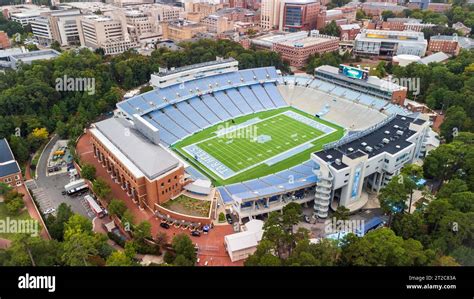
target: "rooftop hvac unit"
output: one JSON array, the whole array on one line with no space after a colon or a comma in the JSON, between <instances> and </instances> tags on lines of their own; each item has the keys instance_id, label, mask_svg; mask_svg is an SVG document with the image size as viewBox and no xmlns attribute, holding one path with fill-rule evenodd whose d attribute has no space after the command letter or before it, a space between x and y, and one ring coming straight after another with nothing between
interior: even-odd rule
<instances>
[{"instance_id":1,"label":"rooftop hvac unit","mask_svg":"<svg viewBox=\"0 0 474 299\"><path fill-rule=\"evenodd\" d=\"M336 159L335 162L337 165L341 165L341 160L340 159Z\"/></svg>"},{"instance_id":2,"label":"rooftop hvac unit","mask_svg":"<svg viewBox=\"0 0 474 299\"><path fill-rule=\"evenodd\" d=\"M351 147L349 147L348 150L349 152L353 152L355 150Z\"/></svg>"},{"instance_id":3,"label":"rooftop hvac unit","mask_svg":"<svg viewBox=\"0 0 474 299\"><path fill-rule=\"evenodd\" d=\"M402 136L404 132L402 130L398 130L397 129L396 134L401 136L401 134Z\"/></svg>"},{"instance_id":4,"label":"rooftop hvac unit","mask_svg":"<svg viewBox=\"0 0 474 299\"><path fill-rule=\"evenodd\" d=\"M371 148L373 147L368 146L364 148L366 149L365 150L370 153L370 151L371 153L373 149Z\"/></svg>"},{"instance_id":5,"label":"rooftop hvac unit","mask_svg":"<svg viewBox=\"0 0 474 299\"><path fill-rule=\"evenodd\" d=\"M326 159L332 159L332 156L330 155L325 156L328 158Z\"/></svg>"},{"instance_id":6,"label":"rooftop hvac unit","mask_svg":"<svg viewBox=\"0 0 474 299\"><path fill-rule=\"evenodd\" d=\"M366 142L362 142L361 145L363 146L367 146L367 143Z\"/></svg>"},{"instance_id":7,"label":"rooftop hvac unit","mask_svg":"<svg viewBox=\"0 0 474 299\"><path fill-rule=\"evenodd\" d=\"M396 145L396 148L399 149L401 148L400 145Z\"/></svg>"},{"instance_id":8,"label":"rooftop hvac unit","mask_svg":"<svg viewBox=\"0 0 474 299\"><path fill-rule=\"evenodd\" d=\"M402 120L406 120L406 117L401 117Z\"/></svg>"},{"instance_id":9,"label":"rooftop hvac unit","mask_svg":"<svg viewBox=\"0 0 474 299\"><path fill-rule=\"evenodd\" d=\"M388 144L390 142L389 139L385 138L382 140L383 143Z\"/></svg>"},{"instance_id":10,"label":"rooftop hvac unit","mask_svg":"<svg viewBox=\"0 0 474 299\"><path fill-rule=\"evenodd\" d=\"M388 135L389 133L390 135L390 131L384 131L384 133Z\"/></svg>"},{"instance_id":11,"label":"rooftop hvac unit","mask_svg":"<svg viewBox=\"0 0 474 299\"><path fill-rule=\"evenodd\" d=\"M397 125L392 126L396 129L398 129L400 127Z\"/></svg>"}]
</instances>

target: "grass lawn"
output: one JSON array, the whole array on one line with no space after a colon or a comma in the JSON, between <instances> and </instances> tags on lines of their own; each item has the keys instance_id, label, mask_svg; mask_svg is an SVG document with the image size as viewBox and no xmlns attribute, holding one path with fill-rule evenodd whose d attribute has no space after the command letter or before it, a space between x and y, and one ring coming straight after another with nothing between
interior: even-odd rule
<instances>
[{"instance_id":1,"label":"grass lawn","mask_svg":"<svg viewBox=\"0 0 474 299\"><path fill-rule=\"evenodd\" d=\"M26 220L31 219L26 208L20 215L16 216L12 216L7 214L6 206L4 202L0 202L0 220L6 221L7 217L9 217L11 222L11 220ZM0 230L0 238L9 239L11 239L14 235L14 234L2 232ZM40 230L40 226L38 226L39 228Z\"/></svg>"},{"instance_id":2,"label":"grass lawn","mask_svg":"<svg viewBox=\"0 0 474 299\"><path fill-rule=\"evenodd\" d=\"M181 195L174 199L175 200L170 200L162 204L163 207L172 211L183 214L192 216L203 217L208 217L211 206L211 202L206 200L201 200L188 197L189 196Z\"/></svg>"},{"instance_id":3,"label":"grass lawn","mask_svg":"<svg viewBox=\"0 0 474 299\"><path fill-rule=\"evenodd\" d=\"M256 178L287 169L308 160L311 153L322 149L324 144L340 139L344 133L343 128L291 107L286 107L243 116L230 121L221 123L197 133L174 145L171 147L191 163L210 177L215 185L224 185ZM226 179L220 177L198 161L190 154L186 152L183 148L190 145L195 145L235 172L240 172ZM235 138L235 134L228 137L225 135L219 136L215 133L224 127L230 127L258 118L258 122L248 126L250 135L254 132L259 136L270 136L268 140L262 142L251 138ZM324 136L323 132L310 125L304 123L282 113L289 110L311 119L337 130ZM305 150L292 155L285 159L269 166L263 162L291 149L310 141L310 146Z\"/></svg>"}]
</instances>

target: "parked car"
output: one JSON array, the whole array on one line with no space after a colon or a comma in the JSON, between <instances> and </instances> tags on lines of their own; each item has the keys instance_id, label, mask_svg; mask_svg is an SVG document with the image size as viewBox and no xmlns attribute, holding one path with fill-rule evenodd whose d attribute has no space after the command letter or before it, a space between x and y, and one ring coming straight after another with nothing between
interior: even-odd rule
<instances>
[{"instance_id":1,"label":"parked car","mask_svg":"<svg viewBox=\"0 0 474 299\"><path fill-rule=\"evenodd\" d=\"M160 223L160 225L162 228L169 229L170 227L170 225L164 222Z\"/></svg>"},{"instance_id":2,"label":"parked car","mask_svg":"<svg viewBox=\"0 0 474 299\"><path fill-rule=\"evenodd\" d=\"M229 224L232 224L233 222L232 216L230 214L226 214L226 219Z\"/></svg>"},{"instance_id":3,"label":"parked car","mask_svg":"<svg viewBox=\"0 0 474 299\"><path fill-rule=\"evenodd\" d=\"M191 234L192 236L199 237L201 233L198 231L192 231Z\"/></svg>"}]
</instances>

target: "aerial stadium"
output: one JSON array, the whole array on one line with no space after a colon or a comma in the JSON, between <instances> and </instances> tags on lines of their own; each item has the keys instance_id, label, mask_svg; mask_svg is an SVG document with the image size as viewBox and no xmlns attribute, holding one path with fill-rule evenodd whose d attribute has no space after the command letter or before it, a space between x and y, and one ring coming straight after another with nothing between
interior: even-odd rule
<instances>
[{"instance_id":1,"label":"aerial stadium","mask_svg":"<svg viewBox=\"0 0 474 299\"><path fill-rule=\"evenodd\" d=\"M153 90L121 101L114 117L94 124L90 129L95 156L137 205L154 213L161 218L181 218L191 222L205 223L216 216L215 207L224 206L243 223L281 209L290 202L313 206L315 218L326 218L330 210L342 206L356 212L368 202L367 191L378 192L403 166L426 154L428 137L430 133L429 120L419 113L410 112L403 106L407 89L369 75L366 71L348 66L322 66L315 69L314 75L284 76L273 67L239 70L237 61L231 58L168 70L163 70L151 76ZM184 193L197 196L209 196L213 201L209 213L201 217L187 215L166 209L167 202L180 196Z\"/></svg>"}]
</instances>

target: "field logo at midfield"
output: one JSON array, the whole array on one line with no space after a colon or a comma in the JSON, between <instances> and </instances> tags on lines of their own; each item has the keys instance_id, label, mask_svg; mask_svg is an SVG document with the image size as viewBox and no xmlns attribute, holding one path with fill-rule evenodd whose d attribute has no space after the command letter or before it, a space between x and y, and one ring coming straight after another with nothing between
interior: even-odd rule
<instances>
[{"instance_id":1,"label":"field logo at midfield","mask_svg":"<svg viewBox=\"0 0 474 299\"><path fill-rule=\"evenodd\" d=\"M223 132L217 137L219 138L234 139L248 139L253 142L255 141L258 136L257 130L258 132L258 130L257 126L247 126L243 127L235 126L231 126L227 123L224 125L220 125L216 128L218 132Z\"/></svg>"}]
</instances>

